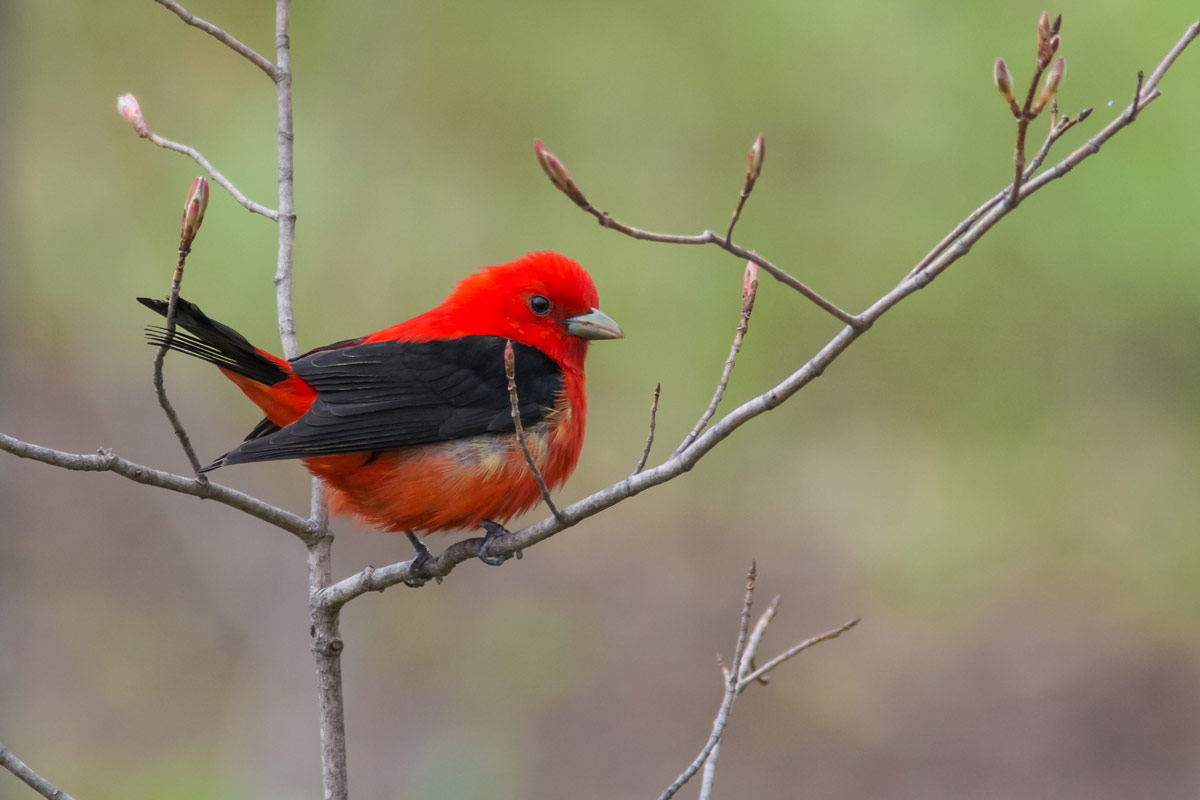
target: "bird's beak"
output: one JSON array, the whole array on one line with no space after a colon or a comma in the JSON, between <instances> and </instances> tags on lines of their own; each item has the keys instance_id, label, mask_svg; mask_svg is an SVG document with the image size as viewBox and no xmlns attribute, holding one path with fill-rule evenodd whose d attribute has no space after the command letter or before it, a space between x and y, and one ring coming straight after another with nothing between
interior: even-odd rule
<instances>
[{"instance_id":1,"label":"bird's beak","mask_svg":"<svg viewBox=\"0 0 1200 800\"><path fill-rule=\"evenodd\" d=\"M615 321L598 309L593 308L590 312L562 320L565 325L568 334L585 340L618 339L625 337L623 331Z\"/></svg>"}]
</instances>

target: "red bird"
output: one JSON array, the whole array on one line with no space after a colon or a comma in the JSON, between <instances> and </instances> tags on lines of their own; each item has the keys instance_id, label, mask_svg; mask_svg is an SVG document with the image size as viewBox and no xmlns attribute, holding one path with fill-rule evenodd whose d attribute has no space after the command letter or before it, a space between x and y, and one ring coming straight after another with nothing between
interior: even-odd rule
<instances>
[{"instance_id":1,"label":"red bird","mask_svg":"<svg viewBox=\"0 0 1200 800\"><path fill-rule=\"evenodd\" d=\"M597 308L598 297L591 278L576 261L552 252L538 252L476 273L460 281L442 304L407 321L366 336L318 348L289 362L254 347L242 336L181 299L176 305L177 331L169 346L217 365L267 416L244 441L205 470L238 463L299 458L324 483L332 514L352 513L363 523L389 531L431 532L482 525L490 539L505 532L501 524L535 505L542 497L516 438L504 362L506 340L514 341L514 373L526 442L548 487L560 487L574 470L582 447L586 413L584 360L589 340L623 338L621 327ZM166 316L167 302L138 297L139 302ZM149 338L161 344L164 331L153 328Z\"/></svg>"}]
</instances>

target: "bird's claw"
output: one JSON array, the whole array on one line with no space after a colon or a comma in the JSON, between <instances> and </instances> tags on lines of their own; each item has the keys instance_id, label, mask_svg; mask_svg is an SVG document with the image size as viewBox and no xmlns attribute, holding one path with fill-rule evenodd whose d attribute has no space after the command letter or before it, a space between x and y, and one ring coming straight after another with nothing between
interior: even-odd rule
<instances>
[{"instance_id":1,"label":"bird's claw","mask_svg":"<svg viewBox=\"0 0 1200 800\"><path fill-rule=\"evenodd\" d=\"M477 555L479 559L489 566L500 566L507 560L509 556L490 556L489 551L491 544L498 539L512 534L504 526L490 520L482 520L479 525L485 529L486 533ZM521 550L514 554L519 561L522 557Z\"/></svg>"},{"instance_id":2,"label":"bird's claw","mask_svg":"<svg viewBox=\"0 0 1200 800\"><path fill-rule=\"evenodd\" d=\"M428 562L433 560L434 556L428 547L417 537L413 531L409 530L404 532L417 553L411 564L409 570L409 576L418 572ZM418 588L424 585L426 580L414 577L407 577L402 581L411 588ZM439 575L435 579L439 584L443 581Z\"/></svg>"}]
</instances>

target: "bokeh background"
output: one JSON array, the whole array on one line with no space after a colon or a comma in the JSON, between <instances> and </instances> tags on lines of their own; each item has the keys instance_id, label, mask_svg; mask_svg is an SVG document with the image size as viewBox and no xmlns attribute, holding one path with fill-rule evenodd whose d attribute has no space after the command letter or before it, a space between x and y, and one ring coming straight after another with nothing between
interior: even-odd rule
<instances>
[{"instance_id":1,"label":"bokeh background","mask_svg":"<svg viewBox=\"0 0 1200 800\"><path fill-rule=\"evenodd\" d=\"M1200 795L1200 182L1200 52L1189 52L1162 84L1166 96L1069 178L1030 200L939 281L892 312L807 391L728 441L685 478L644 494L496 569L465 563L443 585L363 597L343 614L351 791L371 799L655 797L702 746L721 691L713 654L731 652L746 566L758 558L761 597L784 595L765 652L863 615L860 628L809 653L742 698L721 754L718 796L777 798L1187 797ZM590 439L564 502L624 477L641 453L653 384L663 383L655 457L669 453L708 402L737 319L742 265L718 250L638 243L601 229L550 186L532 158L534 137L547 141L598 205L649 229L691 233L728 222L753 136L767 135L767 165L737 235L845 307L859 310L887 289L952 225L1010 178L1013 123L991 83L992 59L1005 55L1020 84L1030 73L1038 5L1025 2L617 3L298 3L293 15L297 210L296 307L302 347L373 331L435 304L466 271L534 249L560 249L584 262L629 338L592 348ZM81 799L318 797L319 762L302 547L290 537L229 510L102 475L68 473L0 454L0 740ZM104 446L160 468L187 469L154 399L141 327L153 321L131 298L168 290L181 203L197 165L137 139L113 109L117 95L134 91L157 132L196 146L255 200L274 206L274 91L261 72L155 4L5 1L0 19L0 431L79 453ZM1151 69L1196 15L1193 2L1064 2L1065 109L1097 108L1059 152L1078 145L1130 99L1137 68ZM275 229L217 189L185 279L185 295L263 345L276 348L273 290ZM730 407L783 378L837 330L837 325L781 285L766 280L729 396ZM204 458L222 453L257 420L249 404L206 365L172 358L167 385ZM307 509L308 480L294 463L222 471L219 479L295 510ZM270 2L199 0L189 7L267 53L273 45ZM407 541L338 524L336 574L407 558ZM0 798L31 796L12 776L0 775Z\"/></svg>"}]
</instances>

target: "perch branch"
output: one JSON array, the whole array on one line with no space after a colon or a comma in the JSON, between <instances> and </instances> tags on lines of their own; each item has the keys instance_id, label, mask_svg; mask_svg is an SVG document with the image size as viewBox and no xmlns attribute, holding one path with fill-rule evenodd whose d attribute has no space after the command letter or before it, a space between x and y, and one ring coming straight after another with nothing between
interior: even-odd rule
<instances>
[{"instance_id":1,"label":"perch branch","mask_svg":"<svg viewBox=\"0 0 1200 800\"><path fill-rule=\"evenodd\" d=\"M709 427L683 452L656 466L631 475L560 510L560 518L549 517L494 542L489 551L496 556L512 555L616 504L689 471L696 463L742 425L780 405L816 378L893 306L926 286L971 250L974 244L1011 211L1011 207L996 202L918 272L907 277L856 317L857 324L842 328L805 363L769 390L741 404ZM483 540L478 537L457 542L434 558L401 562L351 575L322 591L318 600L323 606L338 607L367 591L380 591L400 583L416 586L430 579L447 576L457 564L474 558ZM1058 163L1041 172L1021 186L1022 197L1028 197L1096 153L1102 145L1130 123L1123 111L1098 133ZM1150 77L1160 78L1165 69L1200 32L1200 21L1192 25ZM1140 109L1161 95L1150 79L1143 87Z\"/></svg>"}]
</instances>

